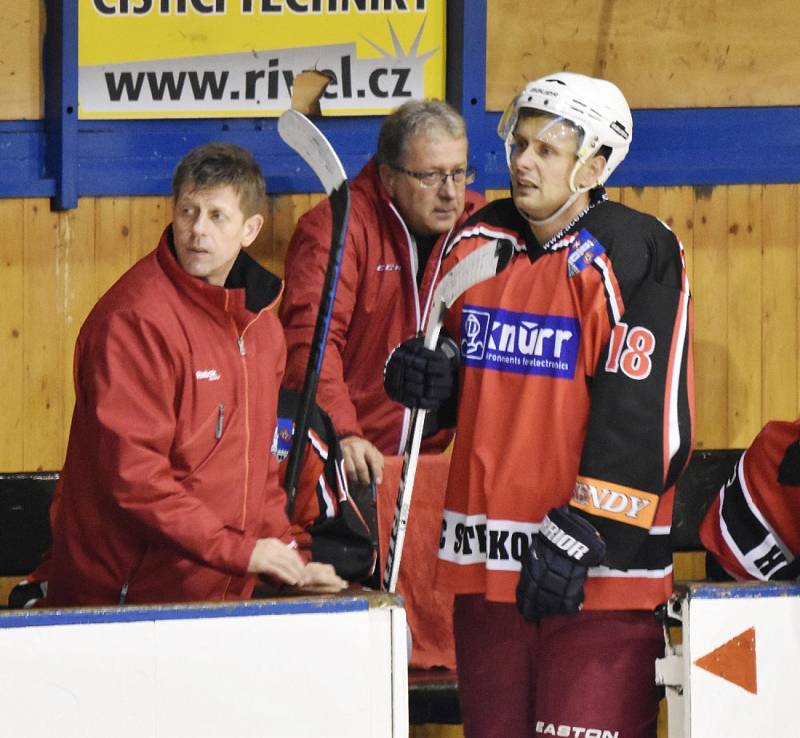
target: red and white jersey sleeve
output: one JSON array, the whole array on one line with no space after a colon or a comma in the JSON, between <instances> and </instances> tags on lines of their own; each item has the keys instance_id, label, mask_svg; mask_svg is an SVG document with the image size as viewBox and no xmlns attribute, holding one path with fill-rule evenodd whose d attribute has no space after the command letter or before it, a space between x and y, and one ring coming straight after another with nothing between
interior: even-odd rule
<instances>
[{"instance_id":1,"label":"red and white jersey sleeve","mask_svg":"<svg viewBox=\"0 0 800 738\"><path fill-rule=\"evenodd\" d=\"M293 536L302 549L311 549L311 536L309 529L312 525L336 518L340 513L342 503L349 497L349 492L344 463L332 423L314 402L312 407L306 445L300 469L291 519ZM300 399L300 392L281 387L279 395L278 418L271 451L281 463L288 457L292 442L294 429L294 419ZM286 464L280 463L279 474L282 487L287 468Z\"/></svg>"},{"instance_id":2,"label":"red and white jersey sleeve","mask_svg":"<svg viewBox=\"0 0 800 738\"><path fill-rule=\"evenodd\" d=\"M740 458L730 478L722 488L706 514L700 529L701 541L730 575L739 580L777 580L798 578L797 557L800 552L800 487L798 475L798 442L800 438L800 419L793 422L773 421L767 424Z\"/></svg>"}]
</instances>

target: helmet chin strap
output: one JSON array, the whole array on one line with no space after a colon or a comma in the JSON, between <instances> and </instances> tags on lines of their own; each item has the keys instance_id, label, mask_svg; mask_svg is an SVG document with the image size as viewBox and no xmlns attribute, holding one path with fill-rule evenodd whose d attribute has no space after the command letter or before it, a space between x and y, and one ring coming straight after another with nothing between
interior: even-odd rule
<instances>
[{"instance_id":1,"label":"helmet chin strap","mask_svg":"<svg viewBox=\"0 0 800 738\"><path fill-rule=\"evenodd\" d=\"M592 189L593 185L581 187L576 187L575 182L575 177L583 162L579 159L574 166L570 176L569 186L572 194L568 197L566 201L550 215L543 219L535 219L525 213L521 213L526 220L533 226L545 226L557 219L573 205L581 194Z\"/></svg>"},{"instance_id":2,"label":"helmet chin strap","mask_svg":"<svg viewBox=\"0 0 800 738\"><path fill-rule=\"evenodd\" d=\"M532 225L537 226L544 226L549 224L561 216L564 212L570 208L581 194L582 194L583 190L574 191L570 196L555 212L543 219L535 219L523 212L522 213L523 217Z\"/></svg>"}]
</instances>

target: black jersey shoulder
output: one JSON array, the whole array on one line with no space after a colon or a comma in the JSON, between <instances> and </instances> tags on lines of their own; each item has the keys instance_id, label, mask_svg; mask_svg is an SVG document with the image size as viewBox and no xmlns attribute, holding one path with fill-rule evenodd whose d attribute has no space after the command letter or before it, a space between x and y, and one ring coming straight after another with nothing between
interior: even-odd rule
<instances>
[{"instance_id":1,"label":"black jersey shoulder","mask_svg":"<svg viewBox=\"0 0 800 738\"><path fill-rule=\"evenodd\" d=\"M471 215L462 225L462 229L482 223L485 223L492 226L509 227L513 228L526 223L519 213L511 198L509 197L496 200L488 203Z\"/></svg>"},{"instance_id":2,"label":"black jersey shoulder","mask_svg":"<svg viewBox=\"0 0 800 738\"><path fill-rule=\"evenodd\" d=\"M519 212L510 197L490 202L472 215L464 222L448 247L448 251L453 247L463 238L475 236L483 236L489 238L495 238L506 235L514 239L516 249L525 248L529 254L542 250L533 234L527 221Z\"/></svg>"},{"instance_id":3,"label":"black jersey shoulder","mask_svg":"<svg viewBox=\"0 0 800 738\"><path fill-rule=\"evenodd\" d=\"M680 289L682 284L683 264L680 245L676 236L663 222L653 216L611 201L606 201L592 208L578 224L578 228L585 228L603 247L608 255L623 293L623 300L647 274L661 284Z\"/></svg>"}]
</instances>

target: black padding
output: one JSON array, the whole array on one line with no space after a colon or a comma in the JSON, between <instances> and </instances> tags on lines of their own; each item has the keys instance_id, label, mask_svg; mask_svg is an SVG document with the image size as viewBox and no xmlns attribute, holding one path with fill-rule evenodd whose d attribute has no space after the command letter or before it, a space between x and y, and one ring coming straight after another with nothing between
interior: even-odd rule
<instances>
[{"instance_id":1,"label":"black padding","mask_svg":"<svg viewBox=\"0 0 800 738\"><path fill-rule=\"evenodd\" d=\"M784 485L800 485L800 441L795 441L787 447L787 449L779 467L778 474L778 481Z\"/></svg>"},{"instance_id":2,"label":"black padding","mask_svg":"<svg viewBox=\"0 0 800 738\"><path fill-rule=\"evenodd\" d=\"M21 576L29 574L39 563L42 555L50 546L49 507L59 474L54 472L30 473L0 473L0 576Z\"/></svg>"},{"instance_id":3,"label":"black padding","mask_svg":"<svg viewBox=\"0 0 800 738\"><path fill-rule=\"evenodd\" d=\"M674 551L694 551L703 549L699 536L699 527L706 512L722 486L734 471L737 462L742 453L742 449L726 449L722 450L703 450L694 452L687 467L680 477L677 484L670 541Z\"/></svg>"}]
</instances>

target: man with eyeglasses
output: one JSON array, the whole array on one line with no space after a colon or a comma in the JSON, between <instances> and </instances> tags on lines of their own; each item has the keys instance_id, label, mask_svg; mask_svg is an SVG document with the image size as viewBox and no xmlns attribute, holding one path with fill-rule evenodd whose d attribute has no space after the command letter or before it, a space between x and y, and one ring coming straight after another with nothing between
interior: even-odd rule
<instances>
[{"instance_id":1,"label":"man with eyeglasses","mask_svg":"<svg viewBox=\"0 0 800 738\"><path fill-rule=\"evenodd\" d=\"M339 436L349 478L365 484L382 481L383 456L403 453L409 410L388 398L383 388L383 365L389 353L399 343L424 329L430 299L438 277L442 252L451 233L484 203L482 197L465 189L476 175L468 163L468 144L463 117L447 103L435 100L406 102L388 116L381 127L376 154L352 182L352 202L348 233L316 402L329 414ZM280 312L289 348L285 385L301 388L330 249L331 211L325 200L300 218L288 248L285 273L286 286ZM422 452L441 452L453 437L450 430L438 431L433 427L423 442Z\"/></svg>"},{"instance_id":2,"label":"man with eyeglasses","mask_svg":"<svg viewBox=\"0 0 800 738\"><path fill-rule=\"evenodd\" d=\"M504 272L467 290L448 312L444 326L460 346L456 433L445 498L435 582L437 590L454 594L454 629L460 698L466 738L518 738L545 735L655 738L660 694L654 679L654 659L663 654L663 634L652 610L672 594L671 520L675 483L692 450L691 303L682 247L673 232L657 219L608 199L603 184L628 153L633 131L631 111L621 91L609 81L560 71L529 83L501 118L498 132L506 147L512 198L494 201L464 225L443 261L444 276L466 255L501 236L512 241L515 253ZM387 393L409 406L431 406L418 373L405 383L405 366L414 369L419 347L406 342L393 353L386 366Z\"/></svg>"}]
</instances>

